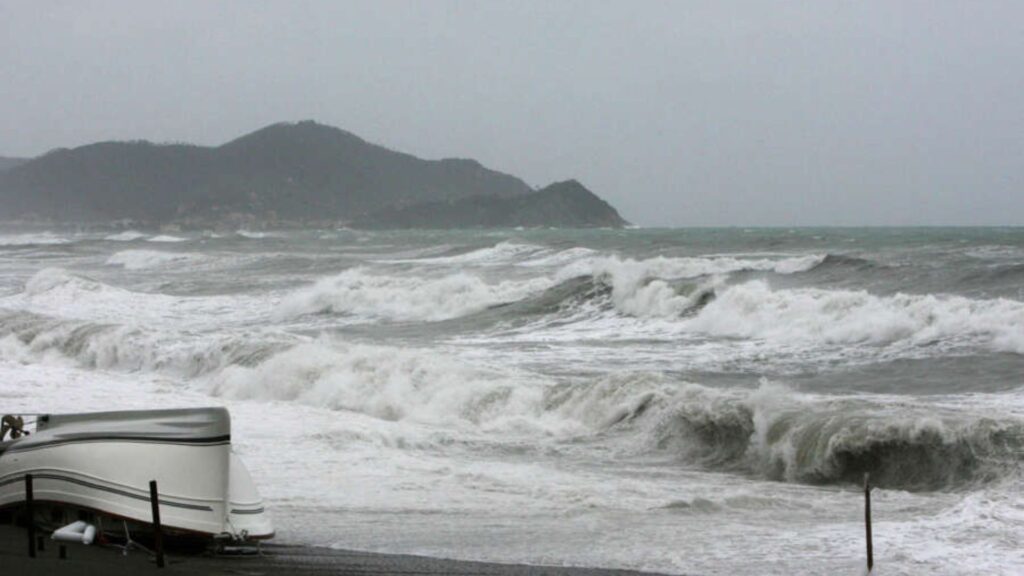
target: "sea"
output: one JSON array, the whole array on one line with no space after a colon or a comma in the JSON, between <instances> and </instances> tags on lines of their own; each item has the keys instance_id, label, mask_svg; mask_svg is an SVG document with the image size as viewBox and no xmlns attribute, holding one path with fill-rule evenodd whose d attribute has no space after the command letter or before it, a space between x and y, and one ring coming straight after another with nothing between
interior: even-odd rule
<instances>
[{"instance_id":1,"label":"sea","mask_svg":"<svg viewBox=\"0 0 1024 576\"><path fill-rule=\"evenodd\" d=\"M247 464L270 509L279 542L487 561L620 568L700 575L865 573L864 479L871 483L875 574L1024 574L1024 228L844 228L431 231L370 232L347 230L168 232L0 228L0 412L60 412L215 405L231 409L234 449Z\"/></svg>"}]
</instances>

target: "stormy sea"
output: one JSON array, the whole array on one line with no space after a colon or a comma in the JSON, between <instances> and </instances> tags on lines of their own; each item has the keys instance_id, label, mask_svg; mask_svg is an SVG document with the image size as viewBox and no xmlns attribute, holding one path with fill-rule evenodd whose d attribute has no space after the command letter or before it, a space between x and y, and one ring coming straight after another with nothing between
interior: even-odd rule
<instances>
[{"instance_id":1,"label":"stormy sea","mask_svg":"<svg viewBox=\"0 0 1024 576\"><path fill-rule=\"evenodd\" d=\"M873 485L875 560L879 574L1021 574L1024 566L1024 229L779 229L411 231L154 232L0 229L0 412L57 412L209 405L230 407L234 442L268 503L281 542L492 561L641 569L678 574L861 574L864 566L863 477L868 472Z\"/></svg>"}]
</instances>

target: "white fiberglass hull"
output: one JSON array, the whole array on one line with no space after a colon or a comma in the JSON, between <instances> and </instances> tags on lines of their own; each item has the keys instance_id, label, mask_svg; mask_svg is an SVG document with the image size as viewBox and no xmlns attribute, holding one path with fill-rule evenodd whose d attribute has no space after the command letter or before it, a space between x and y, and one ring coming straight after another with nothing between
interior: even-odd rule
<instances>
[{"instance_id":1,"label":"white fiberglass hull","mask_svg":"<svg viewBox=\"0 0 1024 576\"><path fill-rule=\"evenodd\" d=\"M24 477L33 474L34 500L91 509L106 515L149 524L152 518L149 484L152 479L158 482L162 525L167 529L212 536L240 538L268 538L274 534L257 491L242 463L231 453L229 417L225 409L212 408L41 416L36 434L0 444L0 507L25 501Z\"/></svg>"}]
</instances>

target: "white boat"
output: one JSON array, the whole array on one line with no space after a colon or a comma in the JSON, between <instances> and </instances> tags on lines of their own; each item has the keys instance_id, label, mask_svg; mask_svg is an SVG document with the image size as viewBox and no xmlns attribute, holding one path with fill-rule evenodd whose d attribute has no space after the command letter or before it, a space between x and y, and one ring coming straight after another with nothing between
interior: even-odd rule
<instances>
[{"instance_id":1,"label":"white boat","mask_svg":"<svg viewBox=\"0 0 1024 576\"><path fill-rule=\"evenodd\" d=\"M101 531L113 532L121 528L150 526L152 518L149 481L157 480L161 522L165 534L192 538L242 541L272 538L274 531L259 494L243 462L231 451L230 418L226 408L181 409L38 415L34 432L0 443L0 508L21 505L25 500L25 476L32 474L35 506L49 508L49 517L55 524L84 518L98 521Z\"/></svg>"}]
</instances>

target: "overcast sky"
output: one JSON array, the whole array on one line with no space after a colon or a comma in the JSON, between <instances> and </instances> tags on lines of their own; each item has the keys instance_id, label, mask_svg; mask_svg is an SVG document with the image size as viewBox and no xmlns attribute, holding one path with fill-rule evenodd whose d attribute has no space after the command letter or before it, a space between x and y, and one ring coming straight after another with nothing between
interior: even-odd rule
<instances>
[{"instance_id":1,"label":"overcast sky","mask_svg":"<svg viewBox=\"0 0 1024 576\"><path fill-rule=\"evenodd\" d=\"M313 119L350 130L373 142L428 158L470 157L539 186L573 176L618 207L629 220L646 225L1024 224L1024 2L692 2L342 2L338 1L186 2L4 0L0 5L0 155L32 156L52 148L112 139L143 139L216 145L275 121Z\"/></svg>"}]
</instances>

